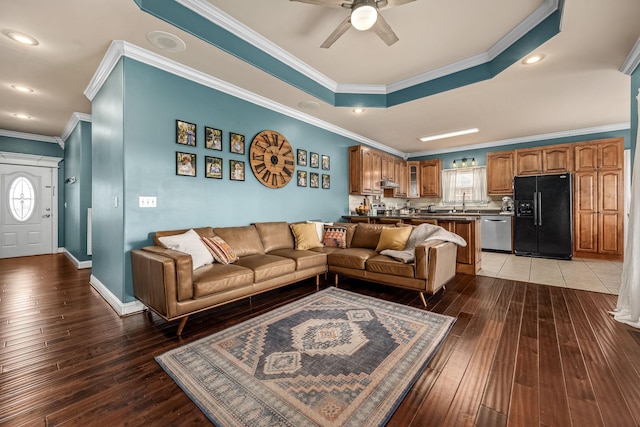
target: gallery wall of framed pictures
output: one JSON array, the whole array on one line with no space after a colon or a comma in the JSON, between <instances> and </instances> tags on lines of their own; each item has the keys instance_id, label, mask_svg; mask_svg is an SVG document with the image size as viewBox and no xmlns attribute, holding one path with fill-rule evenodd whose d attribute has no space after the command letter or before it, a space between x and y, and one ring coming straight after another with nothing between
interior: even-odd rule
<instances>
[{"instance_id":1,"label":"gallery wall of framed pictures","mask_svg":"<svg viewBox=\"0 0 640 427\"><path fill-rule=\"evenodd\" d=\"M234 131L228 131L228 151L233 157L225 160L221 157L214 155L204 155L204 178L221 180L227 177L231 181L245 181L246 170L245 157L247 151L245 135ZM296 153L296 163L299 168L296 172L297 187L331 189L330 174L330 156L297 148ZM198 124L176 118L176 143L185 147L175 153L176 176L198 177L198 157L196 153L184 151L198 146ZM224 130L215 127L204 125L204 148L208 150L225 152ZM304 170L299 167L307 167L311 170Z\"/></svg>"}]
</instances>

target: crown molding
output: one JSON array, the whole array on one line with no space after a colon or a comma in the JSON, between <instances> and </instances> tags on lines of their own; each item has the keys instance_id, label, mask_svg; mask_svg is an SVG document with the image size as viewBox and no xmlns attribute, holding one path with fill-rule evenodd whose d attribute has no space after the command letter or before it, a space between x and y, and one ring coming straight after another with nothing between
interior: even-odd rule
<instances>
[{"instance_id":1,"label":"crown molding","mask_svg":"<svg viewBox=\"0 0 640 427\"><path fill-rule=\"evenodd\" d=\"M55 157L9 152L0 152L0 163L29 166L50 167L58 168L58 163L64 159Z\"/></svg>"},{"instance_id":2,"label":"crown molding","mask_svg":"<svg viewBox=\"0 0 640 427\"><path fill-rule=\"evenodd\" d=\"M619 70L627 75L631 75L636 69L640 63L640 37L638 39Z\"/></svg>"},{"instance_id":3,"label":"crown molding","mask_svg":"<svg viewBox=\"0 0 640 427\"><path fill-rule=\"evenodd\" d=\"M307 64L245 25L205 0L176 0L179 4L229 32L297 71L335 93L342 93L386 95L396 91L405 89L474 67L491 61L541 23L559 8L559 0L547 0L532 13L493 45L485 52L402 80L384 85L338 83Z\"/></svg>"},{"instance_id":4,"label":"crown molding","mask_svg":"<svg viewBox=\"0 0 640 427\"><path fill-rule=\"evenodd\" d=\"M359 142L398 156L402 156L406 154L385 145L301 112L209 75L124 41L115 39L111 44L87 88L84 93L91 101L98 92L121 57L126 57L180 77L279 113Z\"/></svg>"},{"instance_id":5,"label":"crown molding","mask_svg":"<svg viewBox=\"0 0 640 427\"><path fill-rule=\"evenodd\" d=\"M90 123L92 119L90 115L84 113L74 112L69 120L66 125L61 136L63 143L66 143L66 141L74 129L80 121L88 122Z\"/></svg>"},{"instance_id":6,"label":"crown molding","mask_svg":"<svg viewBox=\"0 0 640 427\"><path fill-rule=\"evenodd\" d=\"M629 130L631 126L629 122L593 127L563 131L551 133L534 135L502 140L488 142L477 144L418 152L408 153L409 158L448 153L488 148L492 148L509 145L520 144L530 142L564 138L583 135L600 133L613 132L623 130Z\"/></svg>"},{"instance_id":7,"label":"crown molding","mask_svg":"<svg viewBox=\"0 0 640 427\"><path fill-rule=\"evenodd\" d=\"M44 142L59 144L61 141L59 137L42 135L27 133L13 131L0 129L0 136L8 137L13 138L30 140Z\"/></svg>"}]
</instances>

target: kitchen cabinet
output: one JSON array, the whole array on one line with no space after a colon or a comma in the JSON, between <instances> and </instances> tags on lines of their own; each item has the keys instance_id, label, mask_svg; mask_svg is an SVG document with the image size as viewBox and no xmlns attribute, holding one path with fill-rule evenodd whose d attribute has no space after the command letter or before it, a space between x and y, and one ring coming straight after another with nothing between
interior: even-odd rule
<instances>
[{"instance_id":1,"label":"kitchen cabinet","mask_svg":"<svg viewBox=\"0 0 640 427\"><path fill-rule=\"evenodd\" d=\"M607 139L583 142L574 144L575 168L576 172L599 170L614 170L623 169L624 163L624 142L623 138L610 138Z\"/></svg>"},{"instance_id":2,"label":"kitchen cabinet","mask_svg":"<svg viewBox=\"0 0 640 427\"><path fill-rule=\"evenodd\" d=\"M385 154L381 154L381 179L386 180L395 181L395 169L394 160L395 160L394 156L389 155Z\"/></svg>"},{"instance_id":3,"label":"kitchen cabinet","mask_svg":"<svg viewBox=\"0 0 640 427\"><path fill-rule=\"evenodd\" d=\"M463 238L468 244L464 247L458 246L457 250L456 265L456 272L465 274L476 275L481 268L481 249L480 222L477 218L476 220L438 220L438 225L449 231L457 234Z\"/></svg>"},{"instance_id":4,"label":"kitchen cabinet","mask_svg":"<svg viewBox=\"0 0 640 427\"><path fill-rule=\"evenodd\" d=\"M569 172L572 170L572 165L573 150L571 144L561 144L557 145L524 149L518 149L515 154L516 172L516 176L551 174Z\"/></svg>"},{"instance_id":5,"label":"kitchen cabinet","mask_svg":"<svg viewBox=\"0 0 640 427\"><path fill-rule=\"evenodd\" d=\"M591 257L621 260L623 253L624 210L623 201L623 169L595 171L576 172L574 176L574 256L579 257Z\"/></svg>"},{"instance_id":6,"label":"kitchen cabinet","mask_svg":"<svg viewBox=\"0 0 640 427\"><path fill-rule=\"evenodd\" d=\"M441 179L442 163L441 159L433 159L431 160L427 160L420 162L420 173L419 177L420 183L420 197L441 197Z\"/></svg>"},{"instance_id":7,"label":"kitchen cabinet","mask_svg":"<svg viewBox=\"0 0 640 427\"><path fill-rule=\"evenodd\" d=\"M487 192L490 196L513 195L514 160L515 151L508 151L487 153L487 166L486 170L487 182Z\"/></svg>"},{"instance_id":8,"label":"kitchen cabinet","mask_svg":"<svg viewBox=\"0 0 640 427\"><path fill-rule=\"evenodd\" d=\"M402 198L407 198L407 189L408 185L407 172L407 162L401 159L396 158L394 162L395 176L395 182L399 184L399 187L394 189L393 193L393 197Z\"/></svg>"},{"instance_id":9,"label":"kitchen cabinet","mask_svg":"<svg viewBox=\"0 0 640 427\"><path fill-rule=\"evenodd\" d=\"M408 185L406 198L417 198L421 197L421 167L420 162L416 161L408 161L407 164L407 171Z\"/></svg>"},{"instance_id":10,"label":"kitchen cabinet","mask_svg":"<svg viewBox=\"0 0 640 427\"><path fill-rule=\"evenodd\" d=\"M380 184L382 172L382 153L376 150L363 146L353 146L349 148L349 193L355 195L374 195L381 194L381 189Z\"/></svg>"}]
</instances>

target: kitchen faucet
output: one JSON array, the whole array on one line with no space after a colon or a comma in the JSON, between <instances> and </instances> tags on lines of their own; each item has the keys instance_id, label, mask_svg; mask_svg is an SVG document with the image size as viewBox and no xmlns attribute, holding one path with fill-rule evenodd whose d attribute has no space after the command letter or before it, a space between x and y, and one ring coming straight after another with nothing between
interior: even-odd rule
<instances>
[{"instance_id":1,"label":"kitchen faucet","mask_svg":"<svg viewBox=\"0 0 640 427\"><path fill-rule=\"evenodd\" d=\"M464 192L463 191L462 208L462 212L465 213L466 213L466 209L465 202L466 193Z\"/></svg>"}]
</instances>

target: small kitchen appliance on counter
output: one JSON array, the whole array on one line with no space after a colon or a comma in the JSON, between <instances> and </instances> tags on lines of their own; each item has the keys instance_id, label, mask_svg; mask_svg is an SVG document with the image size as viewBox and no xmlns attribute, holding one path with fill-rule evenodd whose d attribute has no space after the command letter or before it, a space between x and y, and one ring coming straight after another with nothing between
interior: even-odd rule
<instances>
[{"instance_id":1,"label":"small kitchen appliance on counter","mask_svg":"<svg viewBox=\"0 0 640 427\"><path fill-rule=\"evenodd\" d=\"M502 198L502 202L501 213L505 214L509 214L513 212L514 202L512 198L508 196L506 196Z\"/></svg>"},{"instance_id":2,"label":"small kitchen appliance on counter","mask_svg":"<svg viewBox=\"0 0 640 427\"><path fill-rule=\"evenodd\" d=\"M386 207L385 203L381 202L375 202L371 204L371 211L372 215L377 216L382 216L386 214Z\"/></svg>"}]
</instances>

